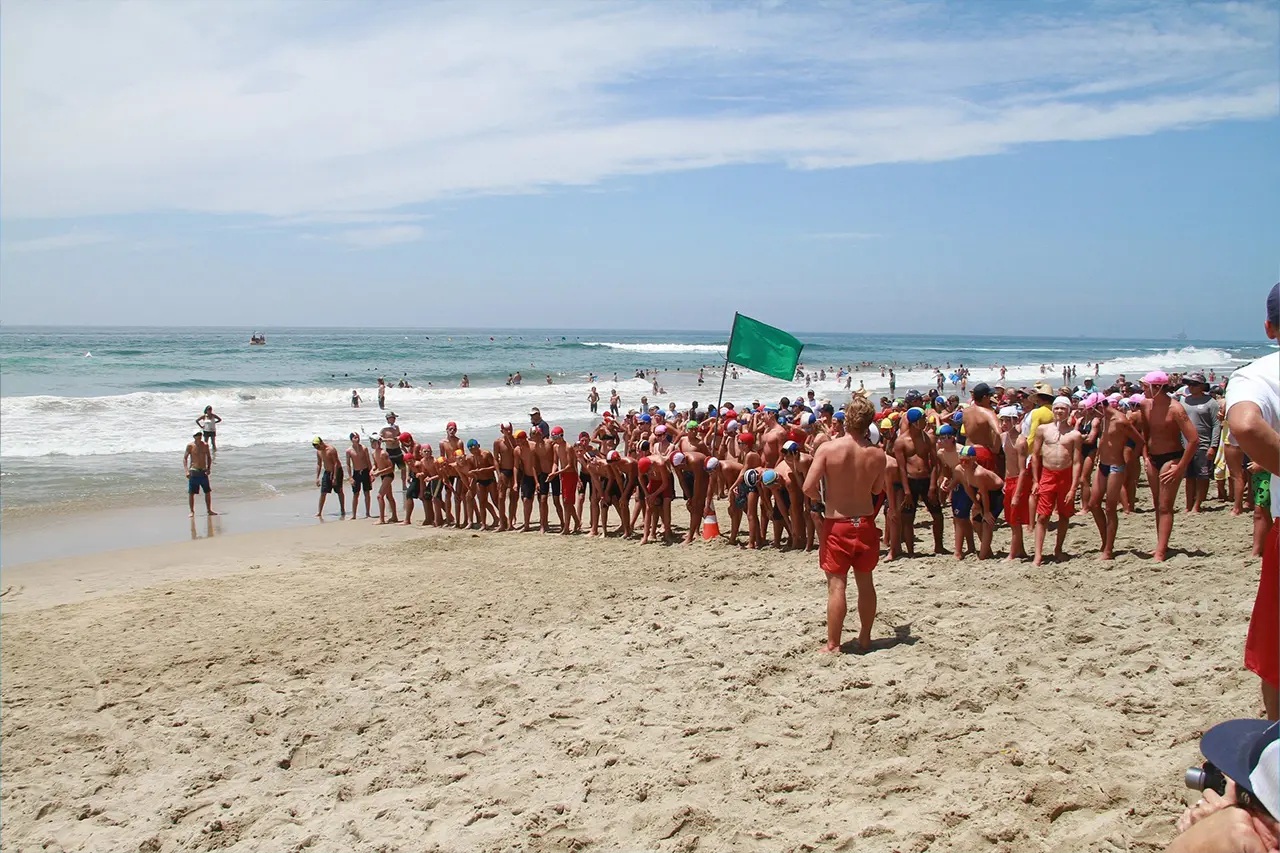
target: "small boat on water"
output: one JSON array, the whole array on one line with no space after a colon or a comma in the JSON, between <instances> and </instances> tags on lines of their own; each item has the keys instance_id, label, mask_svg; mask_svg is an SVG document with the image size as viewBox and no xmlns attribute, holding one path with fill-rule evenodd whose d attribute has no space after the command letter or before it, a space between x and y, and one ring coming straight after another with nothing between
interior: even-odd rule
<instances>
[{"instance_id":1,"label":"small boat on water","mask_svg":"<svg viewBox=\"0 0 1280 853\"><path fill-rule=\"evenodd\" d=\"M1184 328L1181 332L1174 336L1174 339L1178 341L1184 341L1189 340Z\"/></svg>"},{"instance_id":2,"label":"small boat on water","mask_svg":"<svg viewBox=\"0 0 1280 853\"><path fill-rule=\"evenodd\" d=\"M249 343L252 345L265 345L266 341L265 336L257 332L254 332L251 337Z\"/></svg>"}]
</instances>

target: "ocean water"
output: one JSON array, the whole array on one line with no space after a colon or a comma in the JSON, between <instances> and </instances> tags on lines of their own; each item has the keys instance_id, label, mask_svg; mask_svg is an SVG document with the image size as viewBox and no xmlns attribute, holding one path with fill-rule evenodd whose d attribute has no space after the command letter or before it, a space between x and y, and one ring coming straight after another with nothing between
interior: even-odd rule
<instances>
[{"instance_id":1,"label":"ocean water","mask_svg":"<svg viewBox=\"0 0 1280 853\"><path fill-rule=\"evenodd\" d=\"M254 498L313 486L314 457L309 440L318 434L344 448L349 432L374 432L385 423L376 401L376 379L383 375L391 386L403 376L415 387L387 391L387 405L417 440L437 444L448 421L457 421L462 437L493 438L500 422L527 423L529 408L538 406L546 419L575 431L594 422L585 403L593 375L606 407L610 390L618 389L624 409L638 406L642 395L663 406L716 402L728 333L565 330L267 329L267 346L250 346L248 329L34 328L0 328L0 498L5 514L104 505L185 504L181 455L206 404L222 417L213 479L216 497ZM1267 351L1265 342L1195 341L1114 341L1077 338L985 338L960 336L799 334L806 345L803 361L810 373L826 368L827 380L811 382L817 396L842 403L849 394L834 374L838 367L853 366L853 388L888 391L879 365L897 364L897 392L932 387L933 366L970 367L974 381L997 379L1004 364L1008 383L1054 382L1062 366L1100 364L1099 376L1140 375L1153 368L1227 371ZM725 387L726 401L776 398L805 391L805 381L787 382L746 372ZM666 393L654 396L651 381L633 378L637 369L655 371ZM522 372L522 386L505 385L509 373ZM353 388L365 399L360 409L349 406ZM705 385L697 385L698 367L705 367ZM458 388L464 372L473 386Z\"/></svg>"}]
</instances>

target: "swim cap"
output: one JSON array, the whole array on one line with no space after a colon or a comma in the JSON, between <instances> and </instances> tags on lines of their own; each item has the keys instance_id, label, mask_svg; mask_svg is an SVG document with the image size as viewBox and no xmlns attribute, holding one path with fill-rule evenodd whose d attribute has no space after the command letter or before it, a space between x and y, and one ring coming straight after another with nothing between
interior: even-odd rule
<instances>
[{"instance_id":1,"label":"swim cap","mask_svg":"<svg viewBox=\"0 0 1280 853\"><path fill-rule=\"evenodd\" d=\"M686 457L682 452L677 452L672 456L671 461L672 465L677 467L684 464Z\"/></svg>"},{"instance_id":2,"label":"swim cap","mask_svg":"<svg viewBox=\"0 0 1280 853\"><path fill-rule=\"evenodd\" d=\"M584 439L590 439L590 435L587 431L583 431L578 434L578 438L580 441Z\"/></svg>"},{"instance_id":3,"label":"swim cap","mask_svg":"<svg viewBox=\"0 0 1280 853\"><path fill-rule=\"evenodd\" d=\"M1061 408L1065 408L1070 409L1072 404L1070 398L1063 396L1058 396L1053 400L1052 408L1056 409Z\"/></svg>"},{"instance_id":4,"label":"swim cap","mask_svg":"<svg viewBox=\"0 0 1280 853\"><path fill-rule=\"evenodd\" d=\"M500 430L507 431L512 430L512 424L509 422L503 422L500 426Z\"/></svg>"},{"instance_id":5,"label":"swim cap","mask_svg":"<svg viewBox=\"0 0 1280 853\"><path fill-rule=\"evenodd\" d=\"M659 435L663 435L667 432L667 428L665 424L659 424L655 429L655 434Z\"/></svg>"},{"instance_id":6,"label":"swim cap","mask_svg":"<svg viewBox=\"0 0 1280 853\"><path fill-rule=\"evenodd\" d=\"M430 444L425 443L420 445L420 449L422 453L426 456L432 456L432 449Z\"/></svg>"},{"instance_id":7,"label":"swim cap","mask_svg":"<svg viewBox=\"0 0 1280 853\"><path fill-rule=\"evenodd\" d=\"M745 483L750 487L757 487L760 481L760 472L756 469L751 469L746 472L744 479Z\"/></svg>"},{"instance_id":8,"label":"swim cap","mask_svg":"<svg viewBox=\"0 0 1280 853\"><path fill-rule=\"evenodd\" d=\"M725 425L725 430L729 432L735 431L739 428L739 424L737 420L733 419L727 421Z\"/></svg>"},{"instance_id":9,"label":"swim cap","mask_svg":"<svg viewBox=\"0 0 1280 853\"><path fill-rule=\"evenodd\" d=\"M518 440L527 438L527 433L523 430L517 430L512 437Z\"/></svg>"},{"instance_id":10,"label":"swim cap","mask_svg":"<svg viewBox=\"0 0 1280 853\"><path fill-rule=\"evenodd\" d=\"M842 421L845 419L845 413L842 411L835 411L834 416L835 420Z\"/></svg>"},{"instance_id":11,"label":"swim cap","mask_svg":"<svg viewBox=\"0 0 1280 853\"><path fill-rule=\"evenodd\" d=\"M608 462L618 461L621 459L621 455L618 450L614 450L609 452L606 458Z\"/></svg>"},{"instance_id":12,"label":"swim cap","mask_svg":"<svg viewBox=\"0 0 1280 853\"><path fill-rule=\"evenodd\" d=\"M879 428L882 430L892 430L894 426L892 420L888 418L884 418L880 423Z\"/></svg>"},{"instance_id":13,"label":"swim cap","mask_svg":"<svg viewBox=\"0 0 1280 853\"><path fill-rule=\"evenodd\" d=\"M924 410L918 407L913 407L909 409L906 412L908 423L914 424L921 420L925 415Z\"/></svg>"},{"instance_id":14,"label":"swim cap","mask_svg":"<svg viewBox=\"0 0 1280 853\"><path fill-rule=\"evenodd\" d=\"M686 430L694 430L698 428L699 422L695 420L690 420L686 425Z\"/></svg>"},{"instance_id":15,"label":"swim cap","mask_svg":"<svg viewBox=\"0 0 1280 853\"><path fill-rule=\"evenodd\" d=\"M652 462L651 458L646 456L637 460L637 467L638 473L643 474L647 473L650 469Z\"/></svg>"},{"instance_id":16,"label":"swim cap","mask_svg":"<svg viewBox=\"0 0 1280 853\"><path fill-rule=\"evenodd\" d=\"M399 441L402 443L412 443L413 439L411 434L407 432L402 432L399 436Z\"/></svg>"},{"instance_id":17,"label":"swim cap","mask_svg":"<svg viewBox=\"0 0 1280 853\"><path fill-rule=\"evenodd\" d=\"M800 417L800 423L805 426L812 426L816 424L817 420L817 416L813 413L809 413Z\"/></svg>"},{"instance_id":18,"label":"swim cap","mask_svg":"<svg viewBox=\"0 0 1280 853\"><path fill-rule=\"evenodd\" d=\"M564 434L564 431L562 427L557 425L557 426L552 427L550 431L551 435L555 436Z\"/></svg>"},{"instance_id":19,"label":"swim cap","mask_svg":"<svg viewBox=\"0 0 1280 853\"><path fill-rule=\"evenodd\" d=\"M957 434L955 428L949 424L943 424L938 430L937 435L940 437L953 437Z\"/></svg>"},{"instance_id":20,"label":"swim cap","mask_svg":"<svg viewBox=\"0 0 1280 853\"><path fill-rule=\"evenodd\" d=\"M934 405L937 407L945 407L946 403L945 399L941 397L937 397L934 401Z\"/></svg>"},{"instance_id":21,"label":"swim cap","mask_svg":"<svg viewBox=\"0 0 1280 853\"><path fill-rule=\"evenodd\" d=\"M317 436L312 439L312 446L318 446L323 443L322 439L318 436Z\"/></svg>"},{"instance_id":22,"label":"swim cap","mask_svg":"<svg viewBox=\"0 0 1280 853\"><path fill-rule=\"evenodd\" d=\"M976 446L959 446L956 451L959 457L963 458L976 458Z\"/></svg>"},{"instance_id":23,"label":"swim cap","mask_svg":"<svg viewBox=\"0 0 1280 853\"><path fill-rule=\"evenodd\" d=\"M868 432L868 439L873 444L878 444L882 438L879 430L876 425L873 423L869 425Z\"/></svg>"},{"instance_id":24,"label":"swim cap","mask_svg":"<svg viewBox=\"0 0 1280 853\"><path fill-rule=\"evenodd\" d=\"M789 423L789 419L786 415L780 414L777 417L777 422L781 425L785 425Z\"/></svg>"},{"instance_id":25,"label":"swim cap","mask_svg":"<svg viewBox=\"0 0 1280 853\"><path fill-rule=\"evenodd\" d=\"M789 440L783 444L782 449L784 453L795 453L799 452L800 446L795 440Z\"/></svg>"},{"instance_id":26,"label":"swim cap","mask_svg":"<svg viewBox=\"0 0 1280 853\"><path fill-rule=\"evenodd\" d=\"M464 451L462 449L458 449L454 451L455 458L456 457L460 457L464 455Z\"/></svg>"},{"instance_id":27,"label":"swim cap","mask_svg":"<svg viewBox=\"0 0 1280 853\"><path fill-rule=\"evenodd\" d=\"M451 421L446 424L446 429L452 429L456 430L457 426L456 422Z\"/></svg>"},{"instance_id":28,"label":"swim cap","mask_svg":"<svg viewBox=\"0 0 1280 853\"><path fill-rule=\"evenodd\" d=\"M738 437L738 441L747 445L751 445L754 441L754 437L750 432L742 431Z\"/></svg>"},{"instance_id":29,"label":"swim cap","mask_svg":"<svg viewBox=\"0 0 1280 853\"><path fill-rule=\"evenodd\" d=\"M1150 372L1143 377L1143 383L1151 385L1168 384L1169 380L1168 374L1163 371L1157 370Z\"/></svg>"},{"instance_id":30,"label":"swim cap","mask_svg":"<svg viewBox=\"0 0 1280 853\"><path fill-rule=\"evenodd\" d=\"M1004 406L999 410L998 415L1001 418L1018 418L1018 409L1014 406Z\"/></svg>"},{"instance_id":31,"label":"swim cap","mask_svg":"<svg viewBox=\"0 0 1280 853\"><path fill-rule=\"evenodd\" d=\"M639 415L640 422L645 423L650 423L652 419L650 415L646 413Z\"/></svg>"},{"instance_id":32,"label":"swim cap","mask_svg":"<svg viewBox=\"0 0 1280 853\"><path fill-rule=\"evenodd\" d=\"M963 423L963 411L958 409L950 415L950 419L955 423Z\"/></svg>"},{"instance_id":33,"label":"swim cap","mask_svg":"<svg viewBox=\"0 0 1280 853\"><path fill-rule=\"evenodd\" d=\"M436 457L436 463L442 465L446 463L446 460L444 456Z\"/></svg>"},{"instance_id":34,"label":"swim cap","mask_svg":"<svg viewBox=\"0 0 1280 853\"><path fill-rule=\"evenodd\" d=\"M358 433L353 432L349 434L349 439L350 439L354 440L359 438L359 437Z\"/></svg>"},{"instance_id":35,"label":"swim cap","mask_svg":"<svg viewBox=\"0 0 1280 853\"><path fill-rule=\"evenodd\" d=\"M642 440L639 445L639 449L643 452L648 453L651 446L649 440Z\"/></svg>"},{"instance_id":36,"label":"swim cap","mask_svg":"<svg viewBox=\"0 0 1280 853\"><path fill-rule=\"evenodd\" d=\"M770 486L777 481L778 476L775 470L771 469L765 469L761 476L761 482L766 486Z\"/></svg>"},{"instance_id":37,"label":"swim cap","mask_svg":"<svg viewBox=\"0 0 1280 853\"><path fill-rule=\"evenodd\" d=\"M713 456L708 458L705 466L707 471L709 472L717 470L720 464L720 460L716 457Z\"/></svg>"},{"instance_id":38,"label":"swim cap","mask_svg":"<svg viewBox=\"0 0 1280 853\"><path fill-rule=\"evenodd\" d=\"M476 448L480 447L479 441L475 439L471 439L467 441L467 448Z\"/></svg>"},{"instance_id":39,"label":"swim cap","mask_svg":"<svg viewBox=\"0 0 1280 853\"><path fill-rule=\"evenodd\" d=\"M1131 404L1140 406L1144 400L1144 396L1141 394L1133 394L1129 399Z\"/></svg>"},{"instance_id":40,"label":"swim cap","mask_svg":"<svg viewBox=\"0 0 1280 853\"><path fill-rule=\"evenodd\" d=\"M771 413L777 413L779 410L779 405L771 403L764 406L764 411Z\"/></svg>"}]
</instances>

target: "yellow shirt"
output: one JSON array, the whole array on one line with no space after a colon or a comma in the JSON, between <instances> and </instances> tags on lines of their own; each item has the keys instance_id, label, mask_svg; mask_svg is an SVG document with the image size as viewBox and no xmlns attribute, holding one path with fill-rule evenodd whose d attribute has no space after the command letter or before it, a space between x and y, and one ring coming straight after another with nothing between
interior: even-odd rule
<instances>
[{"instance_id":1,"label":"yellow shirt","mask_svg":"<svg viewBox=\"0 0 1280 853\"><path fill-rule=\"evenodd\" d=\"M1028 431L1028 451L1032 449L1036 431L1039 425L1048 424L1054 422L1054 417L1051 407L1043 404L1032 411Z\"/></svg>"}]
</instances>

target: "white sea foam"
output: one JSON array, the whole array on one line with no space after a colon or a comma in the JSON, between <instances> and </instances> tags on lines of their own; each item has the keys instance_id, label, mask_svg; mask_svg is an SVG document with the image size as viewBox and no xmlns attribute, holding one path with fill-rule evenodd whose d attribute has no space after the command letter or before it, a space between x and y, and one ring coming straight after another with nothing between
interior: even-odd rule
<instances>
[{"instance_id":1,"label":"white sea foam","mask_svg":"<svg viewBox=\"0 0 1280 853\"><path fill-rule=\"evenodd\" d=\"M718 353L723 359L727 344L690 344L668 343L630 343L608 342L583 342L582 346L601 347L622 351L642 353Z\"/></svg>"},{"instance_id":2,"label":"white sea foam","mask_svg":"<svg viewBox=\"0 0 1280 853\"><path fill-rule=\"evenodd\" d=\"M144 452L180 454L196 428L195 419L207 404L226 420L218 430L219 447L305 445L317 434L342 446L349 432L373 433L386 423L371 393L360 410L349 407L350 388L283 388L248 386L166 393L143 392L101 397L10 396L0 399L0 419L4 433L0 457L14 459L61 455L77 457ZM421 440L437 443L448 421L457 421L462 436L491 434L502 421L527 425L530 407L539 407L548 422L578 423L591 418L585 401L590 385L579 382L547 386L530 382L521 387L485 386L466 389L389 389L388 408L397 412L401 426ZM659 380L669 393L653 396L650 381L635 379L597 383L603 412L613 386L620 392L624 409L638 407L642 394L664 409L673 400L683 407L695 398L705 405L716 402L721 377L711 371L704 386L696 386L696 371L662 373ZM1102 363L1100 374L1108 378L1120 372L1136 378L1153 369L1215 368L1224 372L1242 362L1222 350L1189 347L1156 354L1139 354ZM739 369L740 378L726 383L725 398L738 404L802 395L808 390L803 381L787 382ZM1026 385L1043 378L1056 386L1061 364L1041 375L1039 364L1009 365L1005 384ZM934 388L933 371L897 371L897 393ZM817 398L843 404L849 397L844 382L829 372L827 380L811 384ZM888 388L878 369L853 373L851 386L856 391L861 383L877 397ZM970 383L999 380L999 367L970 365ZM1080 379L1093 373L1079 364ZM948 380L945 393L955 390Z\"/></svg>"}]
</instances>

